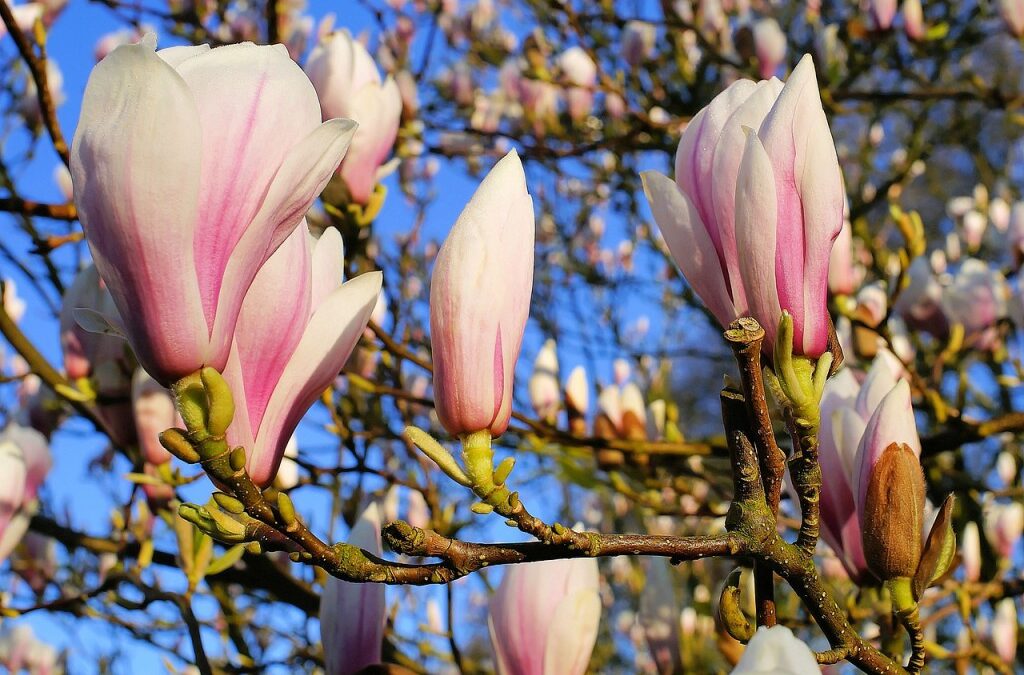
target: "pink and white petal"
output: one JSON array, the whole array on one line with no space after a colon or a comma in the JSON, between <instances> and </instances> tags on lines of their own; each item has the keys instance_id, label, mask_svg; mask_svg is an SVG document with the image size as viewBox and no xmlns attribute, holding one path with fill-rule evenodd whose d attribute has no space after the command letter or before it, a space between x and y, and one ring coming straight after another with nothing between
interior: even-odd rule
<instances>
[{"instance_id":1,"label":"pink and white petal","mask_svg":"<svg viewBox=\"0 0 1024 675\"><path fill-rule=\"evenodd\" d=\"M737 313L741 315L747 312L748 306L739 268L735 229L735 196L738 173L746 141L744 127L758 129L784 86L777 78L758 82L755 89L724 123L717 143L714 148L711 176L713 217L718 226L731 294Z\"/></svg>"},{"instance_id":2,"label":"pink and white petal","mask_svg":"<svg viewBox=\"0 0 1024 675\"><path fill-rule=\"evenodd\" d=\"M854 493L859 514L863 512L865 496L870 479L870 474L882 453L892 444L905 444L919 457L921 450L920 442L916 427L909 385L905 380L900 380L897 384L883 399L867 424L858 449L858 464L854 478Z\"/></svg>"},{"instance_id":3,"label":"pink and white petal","mask_svg":"<svg viewBox=\"0 0 1024 675\"><path fill-rule=\"evenodd\" d=\"M735 206L737 246L744 254L740 259L740 270L743 284L747 290L747 297L751 314L762 326L766 333L765 346L770 352L774 345L782 310L777 289L776 250L779 245L775 217L777 213L777 200L776 181L770 160L757 134L748 129L745 149L738 174Z\"/></svg>"},{"instance_id":4,"label":"pink and white petal","mask_svg":"<svg viewBox=\"0 0 1024 675\"><path fill-rule=\"evenodd\" d=\"M273 480L288 440L308 409L339 373L366 326L382 285L382 275L378 272L369 272L351 280L332 293L313 314L303 336L284 370L267 406L258 432L254 450L249 459L249 470L256 484L265 485Z\"/></svg>"},{"instance_id":5,"label":"pink and white petal","mask_svg":"<svg viewBox=\"0 0 1024 675\"><path fill-rule=\"evenodd\" d=\"M261 46L246 43L219 47L179 63L178 71L191 89L197 104L202 131L203 153L199 218L194 247L205 313L211 328L217 312L224 271L238 243L263 206L269 188L289 154L320 125L320 110L315 91L306 76L281 45Z\"/></svg>"},{"instance_id":6,"label":"pink and white petal","mask_svg":"<svg viewBox=\"0 0 1024 675\"><path fill-rule=\"evenodd\" d=\"M226 434L227 439L231 447L243 447L250 462L255 448L255 430L250 423L250 418L247 413L248 405L245 393L245 385L240 360L238 354L237 346L233 345L225 367L222 373L229 386L233 396L236 412Z\"/></svg>"},{"instance_id":7,"label":"pink and white petal","mask_svg":"<svg viewBox=\"0 0 1024 675\"><path fill-rule=\"evenodd\" d=\"M319 126L289 152L271 184L258 214L236 245L225 270L212 341L230 340L242 300L260 267L294 231L337 167L355 129L355 124L347 120L331 120Z\"/></svg>"},{"instance_id":8,"label":"pink and white petal","mask_svg":"<svg viewBox=\"0 0 1024 675\"><path fill-rule=\"evenodd\" d=\"M653 214L673 258L687 281L724 328L737 318L729 293L725 274L710 236L692 203L673 181L658 172L646 171L642 175L645 192Z\"/></svg>"},{"instance_id":9,"label":"pink and white petal","mask_svg":"<svg viewBox=\"0 0 1024 675\"><path fill-rule=\"evenodd\" d=\"M802 346L804 354L819 355L827 348L828 323L824 316L827 293L828 264L832 245L843 225L843 185L837 157L820 98L813 60L807 54L794 70L773 108L762 125L760 135L773 163L779 183L779 242L786 242L787 250L804 251L804 256L779 256L780 280L779 291L783 306L794 314L797 331L795 341Z\"/></svg>"},{"instance_id":10,"label":"pink and white petal","mask_svg":"<svg viewBox=\"0 0 1024 675\"><path fill-rule=\"evenodd\" d=\"M884 359L875 359L872 364L855 400L854 407L857 413L865 420L870 418L886 395L895 387L897 381L891 370Z\"/></svg>"},{"instance_id":11,"label":"pink and white petal","mask_svg":"<svg viewBox=\"0 0 1024 675\"><path fill-rule=\"evenodd\" d=\"M252 429L259 431L265 409L285 368L303 335L312 312L311 293L311 255L308 229L296 228L292 234L263 265L247 291L235 329L234 338L247 400L247 411ZM243 409L237 408L239 415Z\"/></svg>"},{"instance_id":12,"label":"pink and white petal","mask_svg":"<svg viewBox=\"0 0 1024 675\"><path fill-rule=\"evenodd\" d=\"M714 152L724 125L735 110L740 107L757 88L757 83L749 80L738 80L714 98L710 104L693 118L681 137L675 163L676 181L693 204L708 230L717 251L722 255L721 241L714 215L712 191L712 173Z\"/></svg>"},{"instance_id":13,"label":"pink and white petal","mask_svg":"<svg viewBox=\"0 0 1024 675\"><path fill-rule=\"evenodd\" d=\"M84 95L79 123L72 145L71 169L77 206L97 266L126 322L127 332L142 365L160 381L167 382L190 373L203 364L221 368L226 355L208 353L209 335L201 304L193 254L199 187L201 140L198 113L191 93L177 72L155 54L153 40L141 44L120 46L94 68Z\"/></svg>"},{"instance_id":14,"label":"pink and white petal","mask_svg":"<svg viewBox=\"0 0 1024 675\"><path fill-rule=\"evenodd\" d=\"M0 442L0 534L4 531L24 501L27 470L24 457L20 448L12 441Z\"/></svg>"},{"instance_id":15,"label":"pink and white petal","mask_svg":"<svg viewBox=\"0 0 1024 675\"><path fill-rule=\"evenodd\" d=\"M600 596L595 589L580 589L563 598L551 617L544 647L544 664L543 675L582 675L586 672L597 636L601 614Z\"/></svg>"},{"instance_id":16,"label":"pink and white petal","mask_svg":"<svg viewBox=\"0 0 1024 675\"><path fill-rule=\"evenodd\" d=\"M312 268L311 299L310 312L315 311L329 295L342 284L344 273L344 246L340 232L334 228L328 228L313 245L312 262Z\"/></svg>"},{"instance_id":17,"label":"pink and white petal","mask_svg":"<svg viewBox=\"0 0 1024 675\"><path fill-rule=\"evenodd\" d=\"M351 118L360 125L341 165L340 172L355 202L362 204L367 203L376 184L377 169L391 152L399 127L401 111L401 95L395 82L390 76L384 86L374 85L365 86L354 99L351 108Z\"/></svg>"}]
</instances>

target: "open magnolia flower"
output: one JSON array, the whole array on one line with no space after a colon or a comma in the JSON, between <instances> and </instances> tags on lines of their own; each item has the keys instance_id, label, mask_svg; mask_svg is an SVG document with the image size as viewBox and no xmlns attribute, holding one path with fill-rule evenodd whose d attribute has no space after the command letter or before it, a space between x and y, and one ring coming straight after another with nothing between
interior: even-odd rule
<instances>
[{"instance_id":1,"label":"open magnolia flower","mask_svg":"<svg viewBox=\"0 0 1024 675\"><path fill-rule=\"evenodd\" d=\"M784 86L776 78L755 83L745 79L735 82L692 119L681 137L675 163L675 182L656 172L644 172L644 186L655 218L672 255L689 283L724 328L740 316L752 315L766 331L765 349L772 350L783 309L793 315L794 353L816 359L827 350L830 322L826 306L829 256L843 223L844 189L835 149L819 96L812 57L804 56Z\"/></svg>"},{"instance_id":2,"label":"open magnolia flower","mask_svg":"<svg viewBox=\"0 0 1024 675\"><path fill-rule=\"evenodd\" d=\"M72 146L71 169L78 212L98 270L110 290L138 360L154 378L166 385L206 366L224 368L244 296L261 266L297 226L342 159L356 125L349 120L322 120L314 87L282 46L174 47L157 52L155 36L149 34L138 44L120 45L93 69L83 98L81 115Z\"/></svg>"}]
</instances>

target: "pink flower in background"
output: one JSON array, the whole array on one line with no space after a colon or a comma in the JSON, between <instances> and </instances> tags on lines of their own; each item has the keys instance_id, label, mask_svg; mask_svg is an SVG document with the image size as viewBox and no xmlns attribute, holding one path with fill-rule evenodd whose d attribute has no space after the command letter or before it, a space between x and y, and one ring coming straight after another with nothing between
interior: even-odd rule
<instances>
[{"instance_id":1,"label":"pink flower in background","mask_svg":"<svg viewBox=\"0 0 1024 675\"><path fill-rule=\"evenodd\" d=\"M572 119L578 121L589 115L593 107L594 89L597 82L597 67L590 55L582 47L574 46L561 53L558 58L558 66L562 73L564 82L567 86L566 95L569 114Z\"/></svg>"},{"instance_id":2,"label":"pink flower in background","mask_svg":"<svg viewBox=\"0 0 1024 675\"><path fill-rule=\"evenodd\" d=\"M992 503L985 511L985 528L989 539L996 553L1003 558L1010 559L1024 532L1024 504L1016 501L1005 503Z\"/></svg>"},{"instance_id":3,"label":"pink flower in background","mask_svg":"<svg viewBox=\"0 0 1024 675\"><path fill-rule=\"evenodd\" d=\"M637 67L652 57L654 53L657 34L657 30L654 24L636 20L632 20L626 23L621 36L621 52L623 60L632 68Z\"/></svg>"},{"instance_id":4,"label":"pink flower in background","mask_svg":"<svg viewBox=\"0 0 1024 675\"><path fill-rule=\"evenodd\" d=\"M342 285L343 251L341 237L336 229L327 229L319 240L313 240L304 221L261 269L247 292L237 323L232 351L224 373L235 397L236 413L227 435L229 443L247 448L249 474L256 483L264 487L273 481L288 441L303 415L339 374L365 328L381 288L382 275L371 271Z\"/></svg>"},{"instance_id":5,"label":"pink flower in background","mask_svg":"<svg viewBox=\"0 0 1024 675\"><path fill-rule=\"evenodd\" d=\"M159 465L170 461L171 455L160 443L159 434L172 427L184 427L176 410L171 392L157 382L140 368L133 377L131 394L134 420L139 447L145 461L153 465Z\"/></svg>"},{"instance_id":6,"label":"pink flower in background","mask_svg":"<svg viewBox=\"0 0 1024 675\"><path fill-rule=\"evenodd\" d=\"M897 9L897 0L869 0L869 10L872 21L876 30L888 30L891 26L895 17Z\"/></svg>"},{"instance_id":7,"label":"pink flower in background","mask_svg":"<svg viewBox=\"0 0 1024 675\"><path fill-rule=\"evenodd\" d=\"M787 49L787 38L775 18L765 18L758 21L753 28L753 34L756 52L759 63L760 76L765 80L775 75L779 67L784 61Z\"/></svg>"},{"instance_id":8,"label":"pink flower in background","mask_svg":"<svg viewBox=\"0 0 1024 675\"><path fill-rule=\"evenodd\" d=\"M691 120L681 139L676 158L676 183L655 172L644 172L645 187L654 216L683 275L724 327L739 316L750 314L761 323L768 335L765 345L772 345L783 308L794 316L795 352L812 357L820 356L827 347L829 324L826 305L829 254L843 223L843 186L835 150L818 94L813 64L809 56L803 57L784 87L778 80L736 82ZM744 127L759 130L745 136Z\"/></svg>"},{"instance_id":9,"label":"pink flower in background","mask_svg":"<svg viewBox=\"0 0 1024 675\"><path fill-rule=\"evenodd\" d=\"M385 585L376 583L351 583L329 576L324 588L320 605L320 631L327 675L351 675L370 665L380 663L386 616ZM382 554L379 511L376 503L372 503L360 516L351 531L348 542L377 556Z\"/></svg>"},{"instance_id":10,"label":"pink flower in background","mask_svg":"<svg viewBox=\"0 0 1024 675\"><path fill-rule=\"evenodd\" d=\"M921 0L904 0L902 4L902 11L904 30L906 34L911 40L918 41L923 39L926 34L926 28Z\"/></svg>"},{"instance_id":11,"label":"pink flower in background","mask_svg":"<svg viewBox=\"0 0 1024 675\"><path fill-rule=\"evenodd\" d=\"M69 379L75 380L92 376L100 377L114 389L125 390L131 374L132 358L128 345L123 338L108 333L90 332L80 326L76 314L81 317L82 310L103 315L116 325L120 324L119 315L112 296L101 279L95 265L89 265L81 270L65 293L60 314L61 345L64 353L64 369Z\"/></svg>"},{"instance_id":12,"label":"pink flower in background","mask_svg":"<svg viewBox=\"0 0 1024 675\"><path fill-rule=\"evenodd\" d=\"M501 582L490 602L489 625L492 646L495 656L498 675L582 675L586 672L597 635L601 612L598 566L594 557L520 564L507 567Z\"/></svg>"},{"instance_id":13,"label":"pink flower in background","mask_svg":"<svg viewBox=\"0 0 1024 675\"><path fill-rule=\"evenodd\" d=\"M242 299L260 267L296 227L341 160L356 125L345 120L322 121L314 87L281 46L176 47L155 52L155 39L148 34L140 44L119 46L93 70L83 98L81 115L72 146L71 169L79 214L97 266L124 321L127 335L142 365L158 381L166 385L205 366L224 368Z\"/></svg>"},{"instance_id":14,"label":"pink flower in background","mask_svg":"<svg viewBox=\"0 0 1024 675\"><path fill-rule=\"evenodd\" d=\"M928 260L920 257L913 260L907 272L909 283L899 293L893 307L893 311L902 317L908 328L925 331L937 336L944 336L948 330L948 322L942 308L943 290L931 269Z\"/></svg>"},{"instance_id":15,"label":"pink flower in background","mask_svg":"<svg viewBox=\"0 0 1024 675\"><path fill-rule=\"evenodd\" d=\"M0 435L0 562L6 559L17 545L27 530L32 513L36 508L35 503L38 490L53 464L47 440L37 431L11 424Z\"/></svg>"},{"instance_id":16,"label":"pink flower in background","mask_svg":"<svg viewBox=\"0 0 1024 675\"><path fill-rule=\"evenodd\" d=\"M344 160L338 170L354 201L361 204L367 203L379 179L378 172L391 151L397 136L402 110L402 94L396 81L390 75L382 85L377 66L361 42L353 39L347 31L338 31L327 36L314 48L304 68L317 91L325 120L334 117L350 118L359 124Z\"/></svg>"},{"instance_id":17,"label":"pink flower in background","mask_svg":"<svg viewBox=\"0 0 1024 675\"><path fill-rule=\"evenodd\" d=\"M1001 660L1007 664L1012 664L1016 662L1017 642L1017 637L1020 629L1019 614L1014 597L1006 597L996 603L994 616L991 628L991 639L996 652Z\"/></svg>"},{"instance_id":18,"label":"pink flower in background","mask_svg":"<svg viewBox=\"0 0 1024 675\"><path fill-rule=\"evenodd\" d=\"M1002 274L982 260L971 258L964 261L954 277L951 285L943 289L941 303L947 322L964 326L966 344L976 349L989 350L999 341L995 323L1008 315L1007 302L1010 296L1010 290Z\"/></svg>"},{"instance_id":19,"label":"pink flower in background","mask_svg":"<svg viewBox=\"0 0 1024 675\"><path fill-rule=\"evenodd\" d=\"M534 226L533 202L527 190L525 174L517 154L512 150L486 175L449 234L437 256L430 289L430 313L436 411L444 427L454 436L485 430L496 436L505 431L511 414L514 371L529 310L533 282Z\"/></svg>"},{"instance_id":20,"label":"pink flower in background","mask_svg":"<svg viewBox=\"0 0 1024 675\"><path fill-rule=\"evenodd\" d=\"M980 580L982 562L981 558L980 539L978 527L976 521L970 521L965 525L960 542L960 551L965 580L975 582Z\"/></svg>"}]
</instances>

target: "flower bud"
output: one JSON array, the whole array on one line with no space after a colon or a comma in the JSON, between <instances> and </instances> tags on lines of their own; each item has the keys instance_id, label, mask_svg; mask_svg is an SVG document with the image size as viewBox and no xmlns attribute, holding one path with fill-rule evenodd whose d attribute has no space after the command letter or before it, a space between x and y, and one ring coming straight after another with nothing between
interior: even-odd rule
<instances>
[{"instance_id":1,"label":"flower bud","mask_svg":"<svg viewBox=\"0 0 1024 675\"><path fill-rule=\"evenodd\" d=\"M905 444L891 443L880 455L870 472L863 507L862 535L865 557L870 568L882 581L914 576L918 568L922 552L921 532L923 527L925 495L925 483L918 456Z\"/></svg>"},{"instance_id":2,"label":"flower bud","mask_svg":"<svg viewBox=\"0 0 1024 675\"><path fill-rule=\"evenodd\" d=\"M438 417L450 434L461 435L487 430L496 437L506 430L511 414L514 371L529 310L533 279L534 227L533 205L518 155L512 150L487 175L458 219L436 258L430 293L431 344L433 349L435 402Z\"/></svg>"}]
</instances>

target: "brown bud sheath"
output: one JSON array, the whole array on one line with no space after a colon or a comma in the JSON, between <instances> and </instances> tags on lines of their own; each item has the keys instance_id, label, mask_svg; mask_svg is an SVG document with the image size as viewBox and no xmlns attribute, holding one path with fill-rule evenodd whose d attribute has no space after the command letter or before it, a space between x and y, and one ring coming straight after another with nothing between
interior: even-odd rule
<instances>
[{"instance_id":1,"label":"brown bud sheath","mask_svg":"<svg viewBox=\"0 0 1024 675\"><path fill-rule=\"evenodd\" d=\"M626 410L622 416L622 434L625 439L633 441L643 441L647 440L646 425L632 410Z\"/></svg>"},{"instance_id":2,"label":"brown bud sheath","mask_svg":"<svg viewBox=\"0 0 1024 675\"><path fill-rule=\"evenodd\" d=\"M870 569L883 581L903 577L913 577L918 568L922 553L922 538L925 496L925 482L919 459L907 445L892 443L884 450L871 472L863 510L862 537L865 557Z\"/></svg>"}]
</instances>

